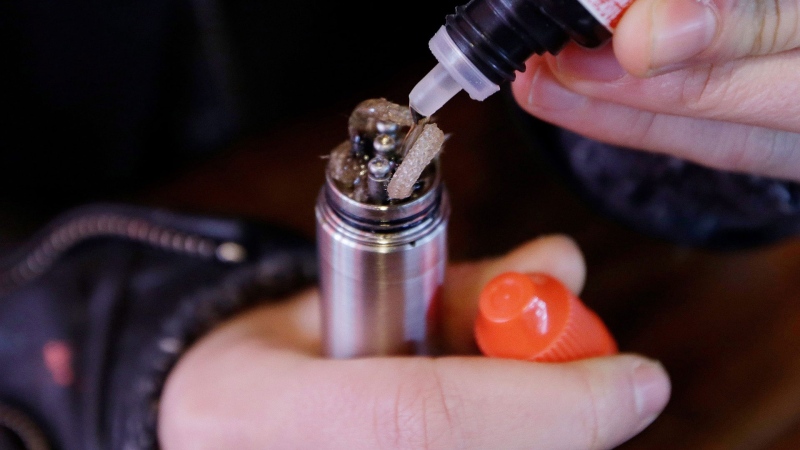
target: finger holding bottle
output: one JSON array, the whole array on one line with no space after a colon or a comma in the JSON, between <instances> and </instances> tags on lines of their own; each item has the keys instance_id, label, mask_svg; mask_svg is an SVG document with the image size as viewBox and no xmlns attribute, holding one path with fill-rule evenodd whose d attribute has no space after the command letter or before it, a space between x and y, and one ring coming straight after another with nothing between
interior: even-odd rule
<instances>
[{"instance_id":1,"label":"finger holding bottle","mask_svg":"<svg viewBox=\"0 0 800 450\"><path fill-rule=\"evenodd\" d=\"M672 155L715 168L768 176L790 180L800 180L800 123L797 112L800 89L791 80L800 68L800 55L795 51L728 62L724 67L699 66L643 80L625 73L608 48L594 51L571 47L555 58L532 57L527 64L527 70L519 75L512 87L516 99L523 109L546 121L594 139L616 145Z\"/></svg>"},{"instance_id":2,"label":"finger holding bottle","mask_svg":"<svg viewBox=\"0 0 800 450\"><path fill-rule=\"evenodd\" d=\"M615 32L614 43L615 52L623 67L632 74L642 77L648 77L702 63L721 63L745 57L774 54L794 49L800 46L800 3L793 0L637 0L632 3L619 22Z\"/></svg>"}]
</instances>

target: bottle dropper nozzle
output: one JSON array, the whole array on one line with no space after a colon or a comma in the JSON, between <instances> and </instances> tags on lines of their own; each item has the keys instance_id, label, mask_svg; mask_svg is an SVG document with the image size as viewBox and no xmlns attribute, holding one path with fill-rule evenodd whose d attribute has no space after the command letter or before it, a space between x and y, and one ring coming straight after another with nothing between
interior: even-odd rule
<instances>
[{"instance_id":1,"label":"bottle dropper nozzle","mask_svg":"<svg viewBox=\"0 0 800 450\"><path fill-rule=\"evenodd\" d=\"M487 78L469 59L458 47L443 25L430 41L429 48L439 62L412 90L409 96L411 108L424 116L430 116L438 110L462 89L467 91L474 100L483 100L493 93L499 91L499 86Z\"/></svg>"},{"instance_id":2,"label":"bottle dropper nozzle","mask_svg":"<svg viewBox=\"0 0 800 450\"><path fill-rule=\"evenodd\" d=\"M413 88L409 96L410 102L410 108L423 116L429 116L436 112L448 101L460 91L462 90L461 86L452 78L443 65L439 63Z\"/></svg>"},{"instance_id":3,"label":"bottle dropper nozzle","mask_svg":"<svg viewBox=\"0 0 800 450\"><path fill-rule=\"evenodd\" d=\"M510 0L472 0L466 5L456 8L456 12L446 17L446 21L430 41L429 46L439 64L416 85L409 95L411 108L424 116L431 116L463 88L473 99L483 100L499 89L500 85L515 79L516 72L525 70L524 62L532 55L547 53L556 54L571 40L585 47L597 47L608 40L620 16L633 0Z\"/></svg>"}]
</instances>

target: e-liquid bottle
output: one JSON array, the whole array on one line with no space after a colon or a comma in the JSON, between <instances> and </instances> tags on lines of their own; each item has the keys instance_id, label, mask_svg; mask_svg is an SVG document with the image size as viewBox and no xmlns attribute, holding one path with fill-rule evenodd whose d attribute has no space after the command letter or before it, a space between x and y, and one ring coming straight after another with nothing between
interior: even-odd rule
<instances>
[{"instance_id":1,"label":"e-liquid bottle","mask_svg":"<svg viewBox=\"0 0 800 450\"><path fill-rule=\"evenodd\" d=\"M633 0L474 0L457 8L455 13L446 17L445 23L428 43L439 64L416 85L409 95L411 108L423 116L430 116L463 88L474 100L483 100L498 90L502 83L514 80L516 71L523 71L525 62L531 55L547 53L556 54L571 40L585 47L597 47L609 39L620 17Z\"/></svg>"}]
</instances>

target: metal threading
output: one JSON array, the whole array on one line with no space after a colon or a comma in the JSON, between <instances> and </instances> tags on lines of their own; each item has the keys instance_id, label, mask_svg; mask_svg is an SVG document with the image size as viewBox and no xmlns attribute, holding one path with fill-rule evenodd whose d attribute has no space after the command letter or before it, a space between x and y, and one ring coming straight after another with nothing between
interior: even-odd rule
<instances>
[{"instance_id":1,"label":"metal threading","mask_svg":"<svg viewBox=\"0 0 800 450\"><path fill-rule=\"evenodd\" d=\"M351 198L340 190L328 173L326 177L326 185L321 194L333 212L349 225L364 231L379 232L393 232L404 228L413 227L419 222L434 214L439 207L442 199L442 187L438 167L436 167L435 174L431 183L427 186L427 190L408 200L384 205L376 205L359 202Z\"/></svg>"}]
</instances>

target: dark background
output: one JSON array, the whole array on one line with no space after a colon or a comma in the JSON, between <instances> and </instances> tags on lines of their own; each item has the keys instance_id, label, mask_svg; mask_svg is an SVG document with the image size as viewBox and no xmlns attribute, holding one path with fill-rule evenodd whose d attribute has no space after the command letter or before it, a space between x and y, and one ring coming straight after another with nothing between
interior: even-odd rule
<instances>
[{"instance_id":1,"label":"dark background","mask_svg":"<svg viewBox=\"0 0 800 450\"><path fill-rule=\"evenodd\" d=\"M346 137L346 117L360 100L379 96L402 102L415 82L435 64L426 43L457 3L424 1L372 2L368 7L343 2L171 1L12 0L0 3L0 52L4 77L0 90L0 239L6 242L25 237L39 224L69 206L93 200L115 200L200 212L248 217L282 225L314 238L313 204L323 180L323 155ZM673 378L674 395L663 417L625 448L796 448L800 447L800 242L795 237L743 250L720 252L669 243L686 235L644 225L634 215L646 209L612 209L602 200L611 196L617 178L600 177L606 184L587 184L564 168L563 149L550 128L520 116L504 93L479 104L460 94L440 113L440 128L452 134L443 156L443 172L452 197L450 249L453 260L480 258L506 251L538 235L557 232L572 235L585 252L589 274L583 299L605 319L624 351L639 352L661 360ZM765 206L743 210L744 196L717 196L713 186L703 185L709 205L717 200L757 218ZM637 159L630 171L652 174L661 166ZM652 189L638 189L636 198L660 199ZM772 239L752 239L740 232L734 242L763 243ZM676 187L687 172L665 171ZM715 175L693 171L698 179L717 179ZM688 207L694 195L673 200ZM689 230L695 216L679 217Z\"/></svg>"},{"instance_id":2,"label":"dark background","mask_svg":"<svg viewBox=\"0 0 800 450\"><path fill-rule=\"evenodd\" d=\"M183 0L80 1L4 1L0 6L0 53L4 76L0 105L4 118L0 124L0 196L11 205L25 204L29 211L49 213L68 204L126 193L186 165L190 161L228 147L236 139L263 131L274 123L347 98L419 60L432 60L426 43L456 3L436 1L378 2L303 2Z\"/></svg>"}]
</instances>

